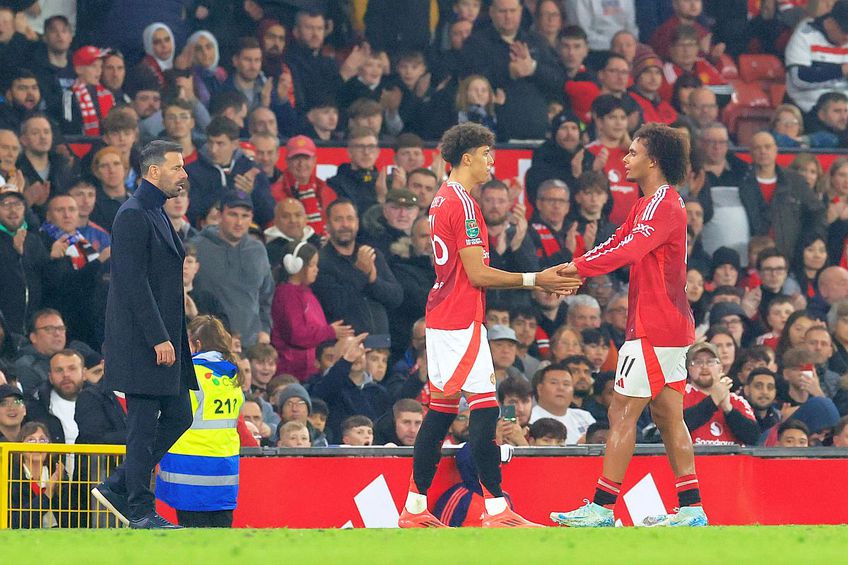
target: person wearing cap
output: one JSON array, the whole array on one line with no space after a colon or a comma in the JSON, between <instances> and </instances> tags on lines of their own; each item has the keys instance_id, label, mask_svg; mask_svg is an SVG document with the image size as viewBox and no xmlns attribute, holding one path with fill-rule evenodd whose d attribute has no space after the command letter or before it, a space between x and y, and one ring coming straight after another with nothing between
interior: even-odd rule
<instances>
[{"instance_id":1,"label":"person wearing cap","mask_svg":"<svg viewBox=\"0 0 848 565\"><path fill-rule=\"evenodd\" d=\"M810 112L821 95L830 91L845 92L848 87L846 76L846 68L834 63L833 59L829 56L832 48L843 48L848 46L848 0L837 0L830 11L814 19L806 20L796 27L786 47L785 55L787 95L805 113Z\"/></svg>"},{"instance_id":2,"label":"person wearing cap","mask_svg":"<svg viewBox=\"0 0 848 565\"><path fill-rule=\"evenodd\" d=\"M825 397L814 397L793 411L788 409L790 419L803 423L808 429L809 446L822 446L826 438L840 425L840 415L832 400ZM778 447L778 434L781 426L779 422L760 436L760 444L766 447Z\"/></svg>"},{"instance_id":3,"label":"person wearing cap","mask_svg":"<svg viewBox=\"0 0 848 565\"><path fill-rule=\"evenodd\" d=\"M722 374L722 366L715 346L708 343L700 343L692 346L687 353L686 362L689 378L683 398L684 419L692 437L693 445L756 445L760 432L753 410L745 399L731 392L733 383L731 378Z\"/></svg>"},{"instance_id":4,"label":"person wearing cap","mask_svg":"<svg viewBox=\"0 0 848 565\"><path fill-rule=\"evenodd\" d=\"M271 195L268 178L254 162L244 154L239 145L239 126L231 120L223 116L213 118L206 130L207 143L200 151L196 161L186 166L192 188L188 216L193 225L198 226L200 218L204 218L217 201L221 201L228 192L239 191L252 201L253 220L263 229L274 217L274 200Z\"/></svg>"},{"instance_id":5,"label":"person wearing cap","mask_svg":"<svg viewBox=\"0 0 848 565\"><path fill-rule=\"evenodd\" d=\"M271 323L270 311L274 290L274 285L267 253L262 243L247 235L254 216L253 199L241 190L232 190L224 194L221 203L221 219L218 226L207 226L190 242L197 247L197 258L201 266L194 282L196 290L213 294L221 304L229 322L231 331L240 335L244 345L249 346L257 342L268 343L270 339Z\"/></svg>"},{"instance_id":6,"label":"person wearing cap","mask_svg":"<svg viewBox=\"0 0 848 565\"><path fill-rule=\"evenodd\" d=\"M279 201L287 197L294 198L301 202L306 212L308 225L320 236L325 233L326 207L337 198L336 193L326 182L316 175L317 151L315 144L308 136L300 135L290 138L286 144L286 168L282 174L282 180L278 193L274 195L275 200Z\"/></svg>"},{"instance_id":7,"label":"person wearing cap","mask_svg":"<svg viewBox=\"0 0 848 565\"><path fill-rule=\"evenodd\" d=\"M644 123L651 123L655 122L667 124L673 123L678 117L677 112L668 101L661 96L661 89L664 83L662 74L663 62L648 46L640 45L637 49L633 62L632 69L633 85L629 91L631 97L640 107L642 111L642 119Z\"/></svg>"},{"instance_id":8,"label":"person wearing cap","mask_svg":"<svg viewBox=\"0 0 848 565\"><path fill-rule=\"evenodd\" d=\"M573 185L584 170L589 170L593 168L594 155L582 148L582 134L585 129L583 122L574 114L566 110L556 115L551 122L550 137L533 151L531 166L528 170L525 177L525 187L529 200L535 207L537 188L543 182L550 179L560 179L569 186Z\"/></svg>"},{"instance_id":9,"label":"person wearing cap","mask_svg":"<svg viewBox=\"0 0 848 565\"><path fill-rule=\"evenodd\" d=\"M522 377L527 378L514 366L517 357L518 347L518 340L514 330L508 326L499 325L495 325L488 329L488 339L495 371L494 376L497 384L510 377Z\"/></svg>"},{"instance_id":10,"label":"person wearing cap","mask_svg":"<svg viewBox=\"0 0 848 565\"><path fill-rule=\"evenodd\" d=\"M20 432L22 423L26 415L26 406L24 400L24 396L16 386L8 384L2 384L0 387L0 442L15 442L19 440Z\"/></svg>"},{"instance_id":11,"label":"person wearing cap","mask_svg":"<svg viewBox=\"0 0 848 565\"><path fill-rule=\"evenodd\" d=\"M394 255L408 255L409 238L411 234L412 226L419 214L418 201L415 194L404 188L389 190L384 204L374 206L365 212L362 219L361 241L379 250L388 258Z\"/></svg>"},{"instance_id":12,"label":"person wearing cap","mask_svg":"<svg viewBox=\"0 0 848 565\"><path fill-rule=\"evenodd\" d=\"M27 335L27 325L30 315L41 307L42 301L44 279L49 258L49 254L38 235L27 232L29 225L26 220L27 206L26 198L21 192L13 191L0 192L0 263L3 267L0 271L0 311L5 315L8 326L15 334Z\"/></svg>"},{"instance_id":13,"label":"person wearing cap","mask_svg":"<svg viewBox=\"0 0 848 565\"><path fill-rule=\"evenodd\" d=\"M79 48L73 53L72 62L77 77L70 90L63 95L65 100L70 96L70 101L63 103L61 124L63 133L97 137L101 134L100 122L116 104L111 92L100 83L102 71L102 59L106 56L107 52L95 46L88 45Z\"/></svg>"}]
</instances>

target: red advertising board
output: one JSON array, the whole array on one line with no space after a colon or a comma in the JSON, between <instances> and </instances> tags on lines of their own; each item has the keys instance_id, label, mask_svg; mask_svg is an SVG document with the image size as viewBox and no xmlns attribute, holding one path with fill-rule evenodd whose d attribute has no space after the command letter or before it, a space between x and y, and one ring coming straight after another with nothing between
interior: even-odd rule
<instances>
[{"instance_id":1,"label":"red advertising board","mask_svg":"<svg viewBox=\"0 0 848 565\"><path fill-rule=\"evenodd\" d=\"M412 461L410 457L243 457L241 461L241 488L234 522L237 527L339 528L344 527L391 527L406 497ZM713 455L695 457L705 510L714 525L772 524L831 524L848 523L848 490L841 488L839 481L826 479L848 475L848 459L771 459L746 455ZM549 512L574 509L591 497L602 463L602 457L579 456L575 457L516 457L503 468L504 488L511 496L517 511L529 519L548 524ZM631 525L634 519L663 507L669 511L677 505L672 472L665 456L635 456L631 465L616 510L616 517L624 525ZM444 458L431 493L431 506L444 491L459 480L452 458ZM165 516L174 516L168 509L162 509Z\"/></svg>"}]
</instances>

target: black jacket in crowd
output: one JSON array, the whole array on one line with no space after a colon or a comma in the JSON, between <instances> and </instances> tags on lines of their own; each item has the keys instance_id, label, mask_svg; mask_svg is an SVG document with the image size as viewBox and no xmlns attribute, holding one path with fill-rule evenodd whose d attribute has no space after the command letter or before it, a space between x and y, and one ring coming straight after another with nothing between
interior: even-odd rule
<instances>
[{"instance_id":1,"label":"black jacket in crowd","mask_svg":"<svg viewBox=\"0 0 848 565\"><path fill-rule=\"evenodd\" d=\"M389 258L389 264L403 291L403 300L398 307L390 311L389 323L392 340L392 356L401 355L411 341L412 327L415 321L424 316L429 293L435 282L435 270L430 256L418 256L404 257L392 254Z\"/></svg>"},{"instance_id":2,"label":"black jacket in crowd","mask_svg":"<svg viewBox=\"0 0 848 565\"><path fill-rule=\"evenodd\" d=\"M214 164L203 151L198 151L198 159L185 167L191 183L191 196L188 214L189 219L194 226L199 226L198 221L207 215L208 211L219 202L227 191L235 190L234 178L256 167L253 161L237 150L230 170L226 175L222 168ZM275 203L270 191L270 184L264 172L259 171L255 178L254 188L251 194L251 199L254 207L253 218L257 225L264 226L273 220Z\"/></svg>"},{"instance_id":3,"label":"black jacket in crowd","mask_svg":"<svg viewBox=\"0 0 848 565\"><path fill-rule=\"evenodd\" d=\"M377 251L376 256L377 278L372 284L368 280L368 276L355 267L358 244L351 256L341 255L332 244L328 244L319 251L321 269L312 289L322 306L328 320L344 320L346 324L352 325L356 333L367 332L373 335L390 333L387 311L399 306L403 299L403 290L381 252Z\"/></svg>"},{"instance_id":4,"label":"black jacket in crowd","mask_svg":"<svg viewBox=\"0 0 848 565\"><path fill-rule=\"evenodd\" d=\"M14 247L12 237L7 233L0 230L0 263L3 267L0 271L0 309L3 313L9 326L13 332L23 335L28 335L27 326L30 316L42 306L44 278L47 274L47 267L49 260L49 252L44 246L38 234L28 232L24 244L24 252L21 256Z\"/></svg>"},{"instance_id":5,"label":"black jacket in crowd","mask_svg":"<svg viewBox=\"0 0 848 565\"><path fill-rule=\"evenodd\" d=\"M544 139L549 129L547 113L547 100L562 98L564 77L556 60L551 60L549 50L540 49L534 37L524 30L519 30L516 40L527 43L531 57L538 63L535 72L527 78L513 79L509 75L510 45L503 40L492 25L484 25L474 30L463 46L462 55L464 77L473 74L482 74L489 80L493 89L502 88L506 95L505 103L498 112L498 138L503 140L516 139Z\"/></svg>"},{"instance_id":6,"label":"black jacket in crowd","mask_svg":"<svg viewBox=\"0 0 848 565\"><path fill-rule=\"evenodd\" d=\"M127 433L127 416L113 391L107 388L103 380L95 385L84 388L78 397L76 403L75 420L79 429L79 433L76 443L83 444L102 444L125 445Z\"/></svg>"},{"instance_id":7,"label":"black jacket in crowd","mask_svg":"<svg viewBox=\"0 0 848 565\"><path fill-rule=\"evenodd\" d=\"M361 387L350 380L349 375L352 364L344 359L340 359L322 376L317 378L310 388L310 395L324 400L328 404L329 412L325 430L328 440L331 444L341 444L341 424L347 418L354 415L363 415L375 422L390 406L387 392L381 384L372 382L366 383Z\"/></svg>"},{"instance_id":8,"label":"black jacket in crowd","mask_svg":"<svg viewBox=\"0 0 848 565\"><path fill-rule=\"evenodd\" d=\"M327 183L336 193L340 197L348 198L355 203L360 215L364 215L371 207L378 203L375 186L378 174L376 169L367 170L361 169L354 170L350 163L344 163L338 167L336 175L328 179Z\"/></svg>"}]
</instances>

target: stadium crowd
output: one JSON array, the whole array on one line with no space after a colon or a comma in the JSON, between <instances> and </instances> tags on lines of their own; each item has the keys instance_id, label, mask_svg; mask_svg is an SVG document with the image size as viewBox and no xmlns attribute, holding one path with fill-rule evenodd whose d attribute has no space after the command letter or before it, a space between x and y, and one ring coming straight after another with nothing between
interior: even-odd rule
<instances>
[{"instance_id":1,"label":"stadium crowd","mask_svg":"<svg viewBox=\"0 0 848 565\"><path fill-rule=\"evenodd\" d=\"M426 151L450 125L472 120L490 127L502 142L521 140L536 146L525 178L493 179L474 191L489 229L492 266L522 273L569 261L611 236L639 195L620 163L633 133L642 123L663 122L679 129L691 142L691 170L681 191L689 220L688 289L700 341L688 352L685 420L697 445L848 446L848 152L825 169L808 148L842 153L848 144L848 0L656 0L403 0L320 1L244 0L129 1L20 0L0 2L0 367L0 441L121 444L127 440L123 395L102 386L105 297L109 285L110 229L116 212L140 182L139 147L155 138L182 144L190 186L186 194L168 201L164 209L187 250L183 274L187 318L214 314L232 331L244 381L243 446L412 445L429 401L423 313L435 277L427 211L445 175L444 161ZM486 316L501 405L511 407L497 426L499 442L517 446L601 443L627 317L627 272L587 280L579 295L563 298L536 291L489 291ZM739 55L772 53L785 64L785 96L766 127L745 140L751 159L737 157L726 107L734 102ZM317 175L318 146L346 146L349 158L329 179ZM467 412L461 410L448 439L458 445L467 439ZM660 441L646 414L639 441ZM393 149L393 165L375 167L381 146ZM777 164L780 149L792 150L791 165Z\"/></svg>"}]
</instances>

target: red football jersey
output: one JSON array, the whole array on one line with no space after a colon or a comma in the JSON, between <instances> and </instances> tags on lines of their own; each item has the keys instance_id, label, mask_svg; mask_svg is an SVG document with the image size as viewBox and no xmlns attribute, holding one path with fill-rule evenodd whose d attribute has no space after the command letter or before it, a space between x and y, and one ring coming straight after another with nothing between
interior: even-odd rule
<instances>
[{"instance_id":1,"label":"red football jersey","mask_svg":"<svg viewBox=\"0 0 848 565\"><path fill-rule=\"evenodd\" d=\"M744 445L731 431L723 411L719 408L713 414L709 421L696 429L690 432L694 445ZM705 399L708 395L687 383L685 390L684 399L684 410L696 405ZM730 401L732 407L740 412L748 419L756 421L753 411L748 402L743 398L731 392Z\"/></svg>"},{"instance_id":2,"label":"red football jersey","mask_svg":"<svg viewBox=\"0 0 848 565\"><path fill-rule=\"evenodd\" d=\"M639 199L639 190L638 185L627 180L623 159L629 150L618 147L614 148L607 147L608 153L608 158L603 169L608 178L613 202L613 206L609 218L614 225L621 225L627 217L633 205ZM586 145L585 149L596 157L604 147L598 140Z\"/></svg>"},{"instance_id":3,"label":"red football jersey","mask_svg":"<svg viewBox=\"0 0 848 565\"><path fill-rule=\"evenodd\" d=\"M663 185L653 196L640 198L631 210L626 220L610 238L574 261L580 276L585 278L609 273L624 266L630 265L629 301L626 340L645 338L652 345L658 347L678 347L691 345L694 341L694 319L685 292L687 264L687 219L683 200L671 186Z\"/></svg>"},{"instance_id":4,"label":"red football jersey","mask_svg":"<svg viewBox=\"0 0 848 565\"><path fill-rule=\"evenodd\" d=\"M435 283L429 294L425 315L426 327L437 329L466 329L475 321L483 323L485 317L484 290L471 285L459 256L459 250L472 246L479 246L483 248L484 263L489 264L489 253L488 232L479 206L459 183L449 181L442 184L429 209L430 240L434 251Z\"/></svg>"}]
</instances>

